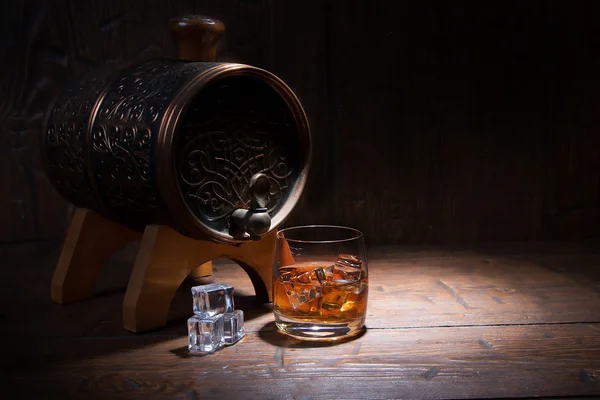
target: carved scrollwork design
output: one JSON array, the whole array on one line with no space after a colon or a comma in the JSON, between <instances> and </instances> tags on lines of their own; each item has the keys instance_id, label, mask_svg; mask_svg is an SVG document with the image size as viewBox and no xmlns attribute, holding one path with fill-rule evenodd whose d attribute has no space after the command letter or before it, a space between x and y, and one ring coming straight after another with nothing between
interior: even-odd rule
<instances>
[{"instance_id":1,"label":"carved scrollwork design","mask_svg":"<svg viewBox=\"0 0 600 400\"><path fill-rule=\"evenodd\" d=\"M219 64L185 62L160 58L120 71L97 72L65 91L57 101L48 122L45 138L46 165L53 182L77 206L98 209L106 216L138 230L150 223L166 223L190 237L200 237L207 229L229 235L229 216L234 209L249 207L248 185L253 175L261 173L268 177L270 185L266 207L273 216L279 212L295 187L303 158L299 149L299 127L284 97L255 71L246 75L238 69L230 75L215 74L219 77L205 86L202 78L190 83L192 78ZM163 119L170 104L185 111L181 118ZM160 162L164 168L159 176L155 162ZM182 97L174 98L185 84ZM177 185L171 187L171 177L176 180ZM159 181L166 193L160 193Z\"/></svg>"},{"instance_id":2,"label":"carved scrollwork design","mask_svg":"<svg viewBox=\"0 0 600 400\"><path fill-rule=\"evenodd\" d=\"M100 106L92 131L91 144L92 164L95 180L99 191L110 207L124 211L128 209L142 214L153 213L158 206L161 200L156 181L155 167L152 158L161 117L178 89L187 79L203 70L211 67L210 63L182 63L175 60L161 59L147 62L123 73L110 87Z\"/></svg>"},{"instance_id":3,"label":"carved scrollwork design","mask_svg":"<svg viewBox=\"0 0 600 400\"><path fill-rule=\"evenodd\" d=\"M56 100L47 123L45 135L45 155L47 162L48 174L52 177L57 189L79 206L94 207L97 203L92 193L86 172L87 164L85 152L86 135L91 111L100 93L109 83L107 70L102 70L93 75L85 77L79 82L68 86Z\"/></svg>"},{"instance_id":4,"label":"carved scrollwork design","mask_svg":"<svg viewBox=\"0 0 600 400\"><path fill-rule=\"evenodd\" d=\"M178 155L177 162L179 186L188 207L200 220L217 230L225 232L228 228L228 217L235 208L248 208L250 197L247 188L253 174L262 173L268 177L271 184L267 208L270 213L276 213L283 205L293 187L299 169L297 156L297 134L291 113L283 101L270 86L251 77L233 77L228 83L215 84L205 89L190 109L183 124L178 142Z\"/></svg>"}]
</instances>

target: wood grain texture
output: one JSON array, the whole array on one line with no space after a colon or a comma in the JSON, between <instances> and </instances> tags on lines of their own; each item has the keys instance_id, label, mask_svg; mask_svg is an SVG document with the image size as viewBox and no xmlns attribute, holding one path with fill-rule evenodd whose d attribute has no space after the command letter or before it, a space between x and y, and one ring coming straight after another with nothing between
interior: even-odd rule
<instances>
[{"instance_id":1,"label":"wood grain texture","mask_svg":"<svg viewBox=\"0 0 600 400\"><path fill-rule=\"evenodd\" d=\"M96 278L99 270L103 267L113 254L132 242L140 240L141 234L105 218L89 210L81 209L76 209L64 241L59 258L56 265L51 284L51 299L58 304L65 304L88 299L93 297Z\"/></svg>"},{"instance_id":2,"label":"wood grain texture","mask_svg":"<svg viewBox=\"0 0 600 400\"><path fill-rule=\"evenodd\" d=\"M351 341L335 345L320 345L287 339L275 331L270 308L255 303L251 281L240 268L228 262L216 262L214 280L233 284L236 294L235 305L246 313L247 336L237 344L205 357L190 357L186 350L186 320L192 312L188 283L181 286L171 310L171 323L164 329L137 336L123 331L120 312L124 289L127 283L135 246L115 256L103 269L96 289L100 297L63 307L49 302L48 287L58 252L55 247L25 245L0 247L0 256L6 267L0 269L0 320L3 325L3 339L0 343L0 381L6 394L18 389L33 398L116 399L275 398L508 398L600 396L600 338L599 281L600 247L595 241L577 244L543 244L495 245L467 248L410 248L388 247L370 249L370 298L367 333Z\"/></svg>"},{"instance_id":3,"label":"wood grain texture","mask_svg":"<svg viewBox=\"0 0 600 400\"><path fill-rule=\"evenodd\" d=\"M59 90L61 83L74 73L74 65L77 61L69 57L68 28L68 15L65 2L42 2L30 0L21 2L2 2L1 8L3 17L1 27L3 44L0 48L0 69L2 73L0 88L0 176L0 226L0 243L60 236L66 227L68 211L65 203L54 191L42 171L38 153L39 147L40 131L48 104Z\"/></svg>"},{"instance_id":4,"label":"wood grain texture","mask_svg":"<svg viewBox=\"0 0 600 400\"><path fill-rule=\"evenodd\" d=\"M574 282L570 278L532 262L501 258L482 258L474 256L446 260L389 264L385 267L375 264L373 268L378 271L375 275L381 283L376 290L383 291L383 296L371 299L368 318L372 318L374 311L385 309L390 316L389 320L376 319L371 323L387 327L400 323L405 326L422 326L518 324L585 321L596 321L600 315L599 307L585 307L584 304L600 304L600 295L593 285ZM394 276L394 280L384 281L383 276ZM391 302L387 298L398 299ZM398 269L392 274L391 269Z\"/></svg>"},{"instance_id":5,"label":"wood grain texture","mask_svg":"<svg viewBox=\"0 0 600 400\"><path fill-rule=\"evenodd\" d=\"M578 323L600 321L600 293L600 248L596 241L587 245L563 246L546 244L491 246L479 249L409 248L374 248L369 251L370 287L367 326L373 329L394 329L416 327L440 327L449 326ZM59 251L51 246L38 247L18 246L0 248L0 257L6 266L0 269L0 313L3 323L12 327L3 334L14 339L30 335L33 322L51 328L44 333L47 338L70 337L111 337L124 335L121 316L123 299L137 251L135 247L115 255L99 273L93 299L64 306L53 304L49 299L49 287ZM235 286L236 305L246 313L246 329L251 332L258 332L272 320L270 305L256 304L252 282L240 267L227 260L216 260L213 279ZM172 303L168 326L160 331L161 335L185 335L185 321L191 313L190 281L181 286ZM30 297L22 298L23 289L31 292ZM14 299L20 299L16 306L11 305ZM35 311L36 320L30 319Z\"/></svg>"},{"instance_id":6,"label":"wood grain texture","mask_svg":"<svg viewBox=\"0 0 600 400\"><path fill-rule=\"evenodd\" d=\"M259 241L254 241L241 247L207 241L199 241L188 238L168 227L153 225L145 228L123 303L123 317L125 328L132 332L143 332L161 328L166 325L174 296L184 281L196 267L224 257L234 260L245 272L241 278L250 278L257 302L268 303L272 298L272 265L276 243L276 230L268 234ZM235 273L239 273L239 269L231 265Z\"/></svg>"},{"instance_id":7,"label":"wood grain texture","mask_svg":"<svg viewBox=\"0 0 600 400\"><path fill-rule=\"evenodd\" d=\"M128 1L96 0L90 2L25 0L2 3L0 61L0 191L0 242L53 239L62 241L70 210L44 177L38 155L40 130L47 106L65 83L100 63L174 55L167 19L193 12L224 20L227 32L217 59L252 64L276 72L296 91L308 111L315 139L314 161L306 192L288 223L338 223L361 228L371 244L450 244L508 240L578 239L600 236L600 140L595 133L599 122L596 110L600 89L596 76L600 60L596 43L600 28L595 22L600 6L592 1L570 2L552 1L479 3L456 1L448 5L431 2L340 0L315 1L221 0Z\"/></svg>"},{"instance_id":8,"label":"wood grain texture","mask_svg":"<svg viewBox=\"0 0 600 400\"><path fill-rule=\"evenodd\" d=\"M543 3L506 3L492 7L463 2L448 5L432 2L391 2L332 1L332 77L335 96L336 155L336 165L345 165L338 172L340 222L360 227L374 243L442 243L537 238L541 233L543 179L541 179L547 113L542 98L549 82L542 67L552 54L544 44L546 31L550 29ZM364 25L364 21L372 22L364 34L347 36L354 27ZM370 61L358 61L366 56Z\"/></svg>"},{"instance_id":9,"label":"wood grain texture","mask_svg":"<svg viewBox=\"0 0 600 400\"><path fill-rule=\"evenodd\" d=\"M286 223L287 226L311 224L328 224L335 223L335 174L336 166L333 162L334 139L330 121L330 113L329 66L329 28L328 23L329 3L317 0L308 1L271 1L271 37L273 64L273 72L285 81L297 95L303 104L309 118L313 144L311 165L305 191L300 202Z\"/></svg>"},{"instance_id":10,"label":"wood grain texture","mask_svg":"<svg viewBox=\"0 0 600 400\"><path fill-rule=\"evenodd\" d=\"M553 106L554 124L550 134L555 137L551 151L553 180L550 188L552 201L549 211L548 228L550 238L567 239L599 236L600 216L600 160L597 156L600 145L600 138L595 133L596 127L600 121L596 106L600 100L600 83L592 77L597 73L600 53L595 43L600 35L600 27L594 23L594 16L600 13L600 5L592 1L586 1L560 8L560 1L553 5L561 14L554 20L556 28L556 36L554 51L561 56L551 71L553 76L562 78L554 80L551 95L557 103Z\"/></svg>"},{"instance_id":11,"label":"wood grain texture","mask_svg":"<svg viewBox=\"0 0 600 400\"><path fill-rule=\"evenodd\" d=\"M56 368L48 374L44 384L51 387L61 386L72 396L78 398L165 398L189 399L191 391L199 398L251 398L274 399L285 397L297 399L328 398L384 399L395 398L475 398L592 395L599 394L600 344L599 325L569 325L565 326L493 327L477 327L437 329L371 330L356 340L334 346L316 346L289 340L274 332L250 334L237 344L205 357L189 357L178 355L186 344L186 338L167 339L162 342L126 352L89 357ZM83 353L87 352L83 343L70 342L66 343L54 342L55 347L75 346Z\"/></svg>"}]
</instances>

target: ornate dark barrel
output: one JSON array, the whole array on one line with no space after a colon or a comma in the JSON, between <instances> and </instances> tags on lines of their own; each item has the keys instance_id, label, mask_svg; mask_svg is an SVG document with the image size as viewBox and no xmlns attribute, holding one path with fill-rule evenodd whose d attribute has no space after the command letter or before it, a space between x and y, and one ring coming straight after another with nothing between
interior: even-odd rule
<instances>
[{"instance_id":1,"label":"ornate dark barrel","mask_svg":"<svg viewBox=\"0 0 600 400\"><path fill-rule=\"evenodd\" d=\"M306 115L296 95L282 80L268 71L244 64L212 62L195 62L172 59L155 59L120 70L99 69L70 86L58 97L49 114L43 136L42 156L48 178L65 198L78 207L92 209L108 218L140 231L148 224L165 224L194 239L207 239L234 244L258 238L278 227L291 212L303 191L310 162L310 133Z\"/></svg>"}]
</instances>

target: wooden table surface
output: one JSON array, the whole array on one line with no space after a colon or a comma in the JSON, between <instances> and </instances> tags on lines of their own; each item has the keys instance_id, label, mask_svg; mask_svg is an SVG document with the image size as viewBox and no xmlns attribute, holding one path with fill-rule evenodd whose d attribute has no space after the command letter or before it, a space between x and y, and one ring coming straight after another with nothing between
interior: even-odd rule
<instances>
[{"instance_id":1,"label":"wooden table surface","mask_svg":"<svg viewBox=\"0 0 600 400\"><path fill-rule=\"evenodd\" d=\"M370 290L366 333L353 340L333 345L309 343L288 339L275 331L270 307L254 302L252 286L240 267L226 262L215 265L215 280L234 285L236 308L245 310L247 335L241 342L204 357L187 354L186 320L192 313L189 285L184 285L174 300L168 327L142 335L125 332L121 324L121 304L131 268L131 248L113 259L102 273L94 299L62 307L49 301L49 284L58 253L57 245L43 244L0 247L0 270L1 298L0 319L2 323L0 397L42 399L198 399L202 398L301 399L322 398L345 399L433 398L600 397L600 246L598 241L575 244L507 244L473 248L370 248Z\"/></svg>"}]
</instances>

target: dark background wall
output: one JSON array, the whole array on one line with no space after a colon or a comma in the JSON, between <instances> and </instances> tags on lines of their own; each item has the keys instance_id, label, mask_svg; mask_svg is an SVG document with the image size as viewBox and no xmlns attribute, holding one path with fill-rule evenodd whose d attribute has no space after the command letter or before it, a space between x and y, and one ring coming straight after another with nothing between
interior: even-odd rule
<instances>
[{"instance_id":1,"label":"dark background wall","mask_svg":"<svg viewBox=\"0 0 600 400\"><path fill-rule=\"evenodd\" d=\"M315 145L313 166L306 193L289 223L338 223L362 228L371 244L439 244L489 241L579 239L600 235L600 3L593 1L520 1L468 2L333 0L215 0L123 1L27 0L0 2L0 243L61 239L71 210L45 179L38 157L40 131L45 109L67 80L77 77L99 63L173 55L173 46L167 27L168 18L197 12L223 20L228 32L218 59L254 64L277 73L298 93L311 119Z\"/></svg>"}]
</instances>

